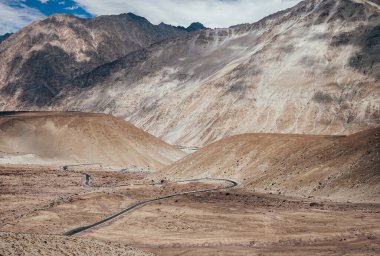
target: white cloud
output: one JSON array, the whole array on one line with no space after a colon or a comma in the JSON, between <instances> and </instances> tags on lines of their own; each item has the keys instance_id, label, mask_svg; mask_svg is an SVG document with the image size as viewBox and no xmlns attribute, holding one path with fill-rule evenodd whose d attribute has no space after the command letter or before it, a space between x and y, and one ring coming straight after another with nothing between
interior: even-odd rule
<instances>
[{"instance_id":1,"label":"white cloud","mask_svg":"<svg viewBox=\"0 0 380 256\"><path fill-rule=\"evenodd\" d=\"M46 3L50 0L38 0L42 3Z\"/></svg>"},{"instance_id":2,"label":"white cloud","mask_svg":"<svg viewBox=\"0 0 380 256\"><path fill-rule=\"evenodd\" d=\"M0 35L10 32L17 32L21 28L27 25L36 20L44 18L44 15L37 10L32 8L25 7L21 8L13 7L7 5L0 1Z\"/></svg>"},{"instance_id":3,"label":"white cloud","mask_svg":"<svg viewBox=\"0 0 380 256\"><path fill-rule=\"evenodd\" d=\"M111 14L117 14L131 12L145 17L153 23L156 24L163 22L174 25L189 25L191 22L198 21L211 28L218 27L230 27L228 26L244 23L252 23L270 14L287 8L297 4L301 0L190 0L121 0L77 0L76 2L89 12L96 15Z\"/></svg>"},{"instance_id":4,"label":"white cloud","mask_svg":"<svg viewBox=\"0 0 380 256\"><path fill-rule=\"evenodd\" d=\"M79 5L94 15L113 14L132 12L138 15L143 16L155 24L162 22L174 25L179 25L186 26L193 22L198 21L211 28L218 27L226 27L243 23L252 23L266 16L275 12L293 6L301 0L90 0L75 0ZM0 35L9 32L14 32L34 21L46 17L36 9L26 6L25 0L0 0ZM64 0L57 0L58 4L65 4ZM77 5L73 5L69 10L76 9ZM38 0L45 3L51 0Z\"/></svg>"},{"instance_id":5,"label":"white cloud","mask_svg":"<svg viewBox=\"0 0 380 256\"><path fill-rule=\"evenodd\" d=\"M75 5L74 6L66 7L63 9L70 10L75 10L79 8L79 6Z\"/></svg>"}]
</instances>

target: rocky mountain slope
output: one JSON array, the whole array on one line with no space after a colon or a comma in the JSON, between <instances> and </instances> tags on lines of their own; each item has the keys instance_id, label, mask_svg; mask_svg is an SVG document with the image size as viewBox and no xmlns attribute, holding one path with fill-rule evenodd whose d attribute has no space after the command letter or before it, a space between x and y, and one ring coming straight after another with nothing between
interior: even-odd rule
<instances>
[{"instance_id":1,"label":"rocky mountain slope","mask_svg":"<svg viewBox=\"0 0 380 256\"><path fill-rule=\"evenodd\" d=\"M136 166L157 169L174 162L184 156L183 152L168 144L135 127L127 122L109 115L71 112L62 113L54 112L28 112L24 113L3 113L0 117L0 163L33 164L71 164L75 163L84 164L101 164L105 166L125 167Z\"/></svg>"},{"instance_id":2,"label":"rocky mountain slope","mask_svg":"<svg viewBox=\"0 0 380 256\"><path fill-rule=\"evenodd\" d=\"M244 24L225 29L202 30L171 40L164 41L132 52L122 57L84 72L67 72L72 77L52 87L61 89L46 94L54 95L53 100L38 100L45 95L37 90L28 90L28 86L34 88L35 84L24 87L15 79L8 79L5 70L21 66L8 63L0 67L2 94L1 109L29 109L74 110L111 113L125 119L170 143L186 145L202 146L226 136L248 132L300 133L325 134L347 134L380 125L380 43L379 39L380 23L380 8L377 1L365 0L307 0L290 9L272 15L254 24ZM42 78L36 83L49 89L54 82ZM75 55L80 59L86 57L76 50ZM36 56L36 62L41 63L41 56ZM18 75L30 72L19 70ZM72 42L70 35L66 42ZM45 21L54 26L54 22Z\"/></svg>"},{"instance_id":3,"label":"rocky mountain slope","mask_svg":"<svg viewBox=\"0 0 380 256\"><path fill-rule=\"evenodd\" d=\"M258 192L290 195L298 197L303 196L332 199L337 201L380 202L379 192L380 186L380 129L376 128L348 136L324 136L302 135L268 134L249 134L233 136L216 142L181 160L162 170L158 178L178 179L215 177L237 180L245 189Z\"/></svg>"},{"instance_id":4,"label":"rocky mountain slope","mask_svg":"<svg viewBox=\"0 0 380 256\"><path fill-rule=\"evenodd\" d=\"M94 69L98 66L115 60L130 53L160 41L185 35L188 31L165 24L154 25L142 17L130 13L114 16L103 16L92 19L82 19L75 16L56 14L40 22L33 23L14 35L12 39L0 44L0 86L2 97L6 99L14 97L22 104L30 106L44 106L52 100L72 78Z\"/></svg>"}]
</instances>

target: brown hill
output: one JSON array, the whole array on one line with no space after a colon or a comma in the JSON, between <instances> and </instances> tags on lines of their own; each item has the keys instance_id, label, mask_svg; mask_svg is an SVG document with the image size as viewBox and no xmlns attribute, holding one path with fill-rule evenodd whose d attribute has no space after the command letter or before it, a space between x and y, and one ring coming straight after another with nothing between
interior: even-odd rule
<instances>
[{"instance_id":1,"label":"brown hill","mask_svg":"<svg viewBox=\"0 0 380 256\"><path fill-rule=\"evenodd\" d=\"M0 44L0 93L5 99L16 98L20 105L42 107L54 99L69 81L82 74L90 71L100 65L111 62L130 53L164 40L178 37L188 34L187 30L180 29L166 24L154 25L144 18L133 14L127 14L104 16L88 19L79 18L71 15L55 14L42 21L33 23ZM77 82L76 86L87 86Z\"/></svg>"},{"instance_id":2,"label":"brown hill","mask_svg":"<svg viewBox=\"0 0 380 256\"><path fill-rule=\"evenodd\" d=\"M241 183L245 189L268 193L279 193L296 196L312 196L337 200L362 201L380 201L380 128L378 128L347 136L280 135L276 134L247 134L230 137L212 144L185 158L164 169L160 175L173 179L199 178L206 177L216 177L233 179Z\"/></svg>"},{"instance_id":3,"label":"brown hill","mask_svg":"<svg viewBox=\"0 0 380 256\"><path fill-rule=\"evenodd\" d=\"M171 163L182 157L184 153L121 119L109 115L67 112L38 112L14 113L10 112L0 114L0 152L6 153L6 156L14 156L25 159L25 163L32 163L31 157L50 163L68 164L73 163L98 163L111 166L126 166L131 165L158 168Z\"/></svg>"}]
</instances>

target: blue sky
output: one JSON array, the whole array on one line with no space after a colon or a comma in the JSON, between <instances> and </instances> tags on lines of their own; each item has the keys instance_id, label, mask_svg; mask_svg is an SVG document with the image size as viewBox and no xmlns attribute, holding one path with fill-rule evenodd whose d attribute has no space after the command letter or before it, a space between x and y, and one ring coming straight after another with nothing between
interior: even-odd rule
<instances>
[{"instance_id":1,"label":"blue sky","mask_svg":"<svg viewBox=\"0 0 380 256\"><path fill-rule=\"evenodd\" d=\"M78 5L75 1L69 0L41 0L43 1L35 0L26 0L24 1L13 1L15 6L22 7L22 4L27 7L30 8L34 8L38 10L43 14L47 16L57 13L67 13L72 14L83 17L92 17L93 15L89 13L84 9Z\"/></svg>"},{"instance_id":2,"label":"blue sky","mask_svg":"<svg viewBox=\"0 0 380 256\"><path fill-rule=\"evenodd\" d=\"M252 23L272 13L288 8L297 4L300 0L84 0L83 0L0 0L0 34L11 32L15 32L34 21L43 19L47 16L57 13L64 13L73 14L80 17L95 17L99 15L104 15L125 13L132 12L138 15L145 17L154 24L162 22L169 24L187 26L191 23L197 21L203 23L205 26L213 28L218 27L227 27L238 24L245 23Z\"/></svg>"}]
</instances>

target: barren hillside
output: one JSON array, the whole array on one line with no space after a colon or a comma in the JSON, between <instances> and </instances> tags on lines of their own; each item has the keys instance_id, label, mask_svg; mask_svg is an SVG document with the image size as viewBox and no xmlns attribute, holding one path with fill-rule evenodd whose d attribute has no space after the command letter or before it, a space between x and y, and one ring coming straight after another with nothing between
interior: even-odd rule
<instances>
[{"instance_id":1,"label":"barren hillside","mask_svg":"<svg viewBox=\"0 0 380 256\"><path fill-rule=\"evenodd\" d=\"M101 114L45 112L35 113L3 113L0 117L0 152L2 156L1 162L14 161L29 164L34 162L51 164L98 163L105 165L126 167L131 165L155 168L159 168L181 158L184 153L121 119Z\"/></svg>"},{"instance_id":2,"label":"barren hillside","mask_svg":"<svg viewBox=\"0 0 380 256\"><path fill-rule=\"evenodd\" d=\"M96 110L122 117L139 127L173 144L202 146L227 136L249 132L329 134L348 134L379 125L380 107L380 47L379 41L380 9L376 2L345 0L311 0L302 2L295 7L268 17L258 23L241 25L225 29L206 30L173 41L162 43L127 56L104 68L108 76L99 75L99 69L77 79L91 86L82 90L61 92L60 101L53 102L52 109Z\"/></svg>"},{"instance_id":3,"label":"barren hillside","mask_svg":"<svg viewBox=\"0 0 380 256\"><path fill-rule=\"evenodd\" d=\"M164 169L160 175L169 179L178 179L212 177L229 178L240 182L246 190L268 193L279 193L296 196L311 196L346 201L354 201L379 202L380 180L380 129L374 129L347 136L323 136L301 135L255 134L247 134L230 137L212 144Z\"/></svg>"},{"instance_id":4,"label":"barren hillside","mask_svg":"<svg viewBox=\"0 0 380 256\"><path fill-rule=\"evenodd\" d=\"M160 41L178 37L188 34L186 30L177 28L166 24L154 25L144 18L128 12L128 14L105 16L89 19L83 19L70 15L56 14L42 21L34 23L26 27L19 32L14 34L0 45L0 91L2 98L0 105L4 109L4 104L10 106L15 103L8 99L13 98L19 106L43 107L50 103L72 79L92 70L100 65L111 62L130 53ZM76 84L76 86L86 87L86 84Z\"/></svg>"},{"instance_id":5,"label":"barren hillside","mask_svg":"<svg viewBox=\"0 0 380 256\"><path fill-rule=\"evenodd\" d=\"M227 136L249 132L330 134L348 134L379 125L380 107L380 85L379 81L380 59L379 41L380 9L377 1L363 0L306 0L294 7L270 16L254 24L244 24L225 29L203 30L148 46L153 40L143 40L134 47L118 39L114 41L112 36L107 37L106 26L97 26L95 32L86 29L76 36L76 29L82 29L87 24L101 24L118 20L120 26L136 23L136 18L126 15L118 17L100 17L92 21L59 16L55 16L25 29L2 44L0 54L13 57L2 64L0 70L2 93L0 108L4 110L27 109L73 110L110 113L123 118L170 143L194 146L202 146ZM60 60L70 56L75 57L74 69L44 68L40 64L46 59L38 48L45 42L46 46L61 51ZM20 42L27 43L35 54L34 63L38 70L48 70L46 75L38 75L27 64L24 70L13 52L20 48ZM69 28L62 39L60 33L54 33L60 40L46 39L46 27L51 32ZM172 33L168 33L169 38L186 32L167 27ZM48 75L57 70L64 72L65 79ZM91 65L87 61L90 55L103 59ZM86 63L85 68L77 72L78 63ZM136 33L143 31L141 25L136 27ZM37 30L38 36L31 36ZM126 38L130 39L131 35L127 33Z\"/></svg>"}]
</instances>

